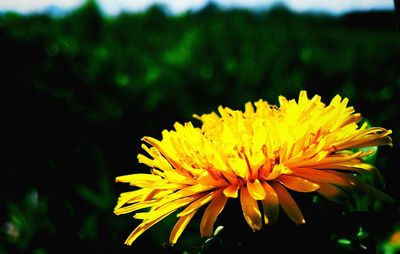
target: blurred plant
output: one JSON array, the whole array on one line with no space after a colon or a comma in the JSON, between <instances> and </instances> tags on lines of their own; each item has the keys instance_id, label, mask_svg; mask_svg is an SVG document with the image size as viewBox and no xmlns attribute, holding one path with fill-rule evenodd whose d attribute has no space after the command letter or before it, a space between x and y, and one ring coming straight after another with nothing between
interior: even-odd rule
<instances>
[{"instance_id":1,"label":"blurred plant","mask_svg":"<svg viewBox=\"0 0 400 254\"><path fill-rule=\"evenodd\" d=\"M395 254L400 252L400 231L399 222L397 222L397 224L394 229L388 236L389 237L382 242L381 241L379 253L386 254Z\"/></svg>"},{"instance_id":2,"label":"blurred plant","mask_svg":"<svg viewBox=\"0 0 400 254\"><path fill-rule=\"evenodd\" d=\"M114 17L104 16L96 1L86 1L82 7L54 18L45 14L21 15L17 13L0 13L0 53L4 64L1 77L4 88L6 110L3 123L9 138L4 146L8 148L10 165L6 167L6 179L19 179L18 185L6 180L0 187L1 198L19 207L18 199L35 183L41 201L47 201L49 219L57 226L56 241L47 241L45 232L39 230L33 239L41 238L26 248L24 252L46 252L49 244L73 248L83 242L94 252L117 253L127 251L118 245L125 237L109 232L129 232L131 226L116 218L110 218L109 212L119 191L104 187L110 175L121 175L121 168L131 167L132 154L137 154L140 148L130 144L144 132L153 137L161 127L171 126L174 120L185 121L195 112L209 112L221 104L237 107L260 98L275 98L280 94L296 96L295 92L302 88L328 97L338 93L347 97L357 105L372 124L396 130L400 128L397 118L400 81L398 70L400 63L400 38L394 26L392 11L352 13L339 16L296 14L284 7L255 11L240 9L223 10L211 3L201 10L171 17L162 6L155 6L141 13L124 12ZM397 145L370 162L383 169L389 192L398 197L397 181L400 172L395 167L399 152ZM136 242L135 251L158 253L158 243L166 241L168 232L153 228ZM359 201L349 204L348 211L380 210L382 203L354 192L352 198ZM195 251L202 247L197 232L200 223L195 217L179 240L185 246L196 245ZM360 223L350 220L345 224L353 229L343 234L336 234L332 239L352 239L359 226L372 238L376 237L374 231L364 225L370 220L366 219ZM207 246L209 253L217 244L222 251L239 245L226 243L232 229L226 227ZM106 167L99 167L91 155L94 146L103 150L108 163ZM308 215L314 207L330 206L321 198L313 195L315 202L302 208ZM5 238L0 244L0 251L16 253L17 246ZM56 170L26 170L32 168L45 169L49 156L57 162ZM171 216L158 223L159 228L172 228L175 219ZM389 223L394 219L385 212L379 225ZM326 214L313 214L312 219L320 216L333 217L335 209ZM0 213L8 215L9 204L4 202ZM323 234L318 227L309 238L314 239ZM49 174L65 182L47 181ZM400 132L393 132L393 140L400 140ZM306 239L307 233L294 238ZM370 184L377 180L365 177ZM278 243L279 238L267 235ZM21 151L21 144L28 146Z\"/></svg>"},{"instance_id":3,"label":"blurred plant","mask_svg":"<svg viewBox=\"0 0 400 254\"><path fill-rule=\"evenodd\" d=\"M55 227L49 217L46 199L40 196L36 189L30 189L22 200L18 202L8 202L8 218L5 223L4 221L2 233L5 237L5 244L12 246L10 249L23 252L32 249L37 253L46 253L45 251L39 248L35 250L35 242L42 235L50 235L55 233Z\"/></svg>"},{"instance_id":4,"label":"blurred plant","mask_svg":"<svg viewBox=\"0 0 400 254\"><path fill-rule=\"evenodd\" d=\"M103 211L107 210L111 206L112 206L114 194L112 188L106 169L106 163L104 159L104 154L97 148L93 148L92 155L93 160L97 168L97 173L98 171L97 178L98 176L96 189L93 189L88 186L84 185L77 185L76 190L83 199L88 203L92 205L97 209Z\"/></svg>"}]
</instances>

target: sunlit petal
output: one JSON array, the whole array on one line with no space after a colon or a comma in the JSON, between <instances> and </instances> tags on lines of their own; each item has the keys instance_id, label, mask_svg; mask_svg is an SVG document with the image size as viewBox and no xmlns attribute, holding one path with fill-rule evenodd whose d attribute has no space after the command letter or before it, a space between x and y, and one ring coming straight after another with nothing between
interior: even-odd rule
<instances>
[{"instance_id":1,"label":"sunlit petal","mask_svg":"<svg viewBox=\"0 0 400 254\"><path fill-rule=\"evenodd\" d=\"M253 180L255 181L248 181L247 184L248 191L252 198L256 200L261 200L265 198L266 192L265 194L265 190L262 186L262 185L258 179Z\"/></svg>"},{"instance_id":2,"label":"sunlit petal","mask_svg":"<svg viewBox=\"0 0 400 254\"><path fill-rule=\"evenodd\" d=\"M186 216L181 216L175 225L171 232L169 240L171 244L175 244L188 224L191 220L198 210L195 210L190 213L185 215Z\"/></svg>"},{"instance_id":3,"label":"sunlit petal","mask_svg":"<svg viewBox=\"0 0 400 254\"><path fill-rule=\"evenodd\" d=\"M230 185L223 190L223 192L225 196L233 198L237 198L238 196L238 191L240 187L240 185L238 184L234 185Z\"/></svg>"}]
</instances>

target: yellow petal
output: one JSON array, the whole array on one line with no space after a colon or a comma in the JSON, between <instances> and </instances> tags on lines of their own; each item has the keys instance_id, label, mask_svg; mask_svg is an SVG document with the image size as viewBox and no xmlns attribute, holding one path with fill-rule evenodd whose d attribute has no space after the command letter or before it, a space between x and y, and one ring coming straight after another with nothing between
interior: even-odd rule
<instances>
[{"instance_id":1,"label":"yellow petal","mask_svg":"<svg viewBox=\"0 0 400 254\"><path fill-rule=\"evenodd\" d=\"M279 201L280 205L285 212L291 220L295 222L297 224L304 224L305 222L303 215L301 211L296 203L288 191L279 183L275 181L273 181L272 183L271 181L271 186L275 191L278 196Z\"/></svg>"},{"instance_id":2,"label":"yellow petal","mask_svg":"<svg viewBox=\"0 0 400 254\"><path fill-rule=\"evenodd\" d=\"M192 203L176 216L180 217L189 214L198 209L204 205L208 203L215 197L216 193L216 191L205 194L197 194L202 196Z\"/></svg>"},{"instance_id":3,"label":"yellow petal","mask_svg":"<svg viewBox=\"0 0 400 254\"><path fill-rule=\"evenodd\" d=\"M141 154L139 154L138 153L137 158L140 164L141 163L142 163L150 167L151 168L153 168L155 165L155 161Z\"/></svg>"},{"instance_id":4,"label":"yellow petal","mask_svg":"<svg viewBox=\"0 0 400 254\"><path fill-rule=\"evenodd\" d=\"M132 191L121 193L118 199L117 205L116 205L114 209L117 209L121 207L127 203L131 202L137 202L142 199L142 196L147 194L152 191L148 189L140 189Z\"/></svg>"},{"instance_id":5,"label":"yellow petal","mask_svg":"<svg viewBox=\"0 0 400 254\"><path fill-rule=\"evenodd\" d=\"M259 180L257 179L256 178L253 182L249 181L247 182L247 186L249 194L251 195L253 199L257 200L261 200L265 198L266 192L265 194L265 190L262 186Z\"/></svg>"},{"instance_id":6,"label":"yellow petal","mask_svg":"<svg viewBox=\"0 0 400 254\"><path fill-rule=\"evenodd\" d=\"M186 187L187 185L184 183L169 183L165 181L163 181L156 184L147 186L145 187L153 188L169 190L173 189L174 190L178 189L182 189ZM189 180L188 183L190 183Z\"/></svg>"},{"instance_id":7,"label":"yellow petal","mask_svg":"<svg viewBox=\"0 0 400 254\"><path fill-rule=\"evenodd\" d=\"M223 191L218 191L213 199L206 209L204 213L200 224L200 228L201 236L204 237L208 237L212 235L213 231L213 226L215 222L217 217L223 209L225 205L228 198L221 192Z\"/></svg>"},{"instance_id":8,"label":"yellow petal","mask_svg":"<svg viewBox=\"0 0 400 254\"><path fill-rule=\"evenodd\" d=\"M248 167L245 160L241 159L237 157L232 157L234 158L229 159L229 164L236 175L242 178L247 178L248 174Z\"/></svg>"},{"instance_id":9,"label":"yellow petal","mask_svg":"<svg viewBox=\"0 0 400 254\"><path fill-rule=\"evenodd\" d=\"M170 189L149 189L152 191L148 191L150 192L144 194L140 200L138 201L129 200L127 203L142 202L152 200L160 200L165 197L169 195L175 191L176 190Z\"/></svg>"},{"instance_id":10,"label":"yellow petal","mask_svg":"<svg viewBox=\"0 0 400 254\"><path fill-rule=\"evenodd\" d=\"M142 234L148 229L163 219L175 211L174 210L167 212L168 213L161 214L157 217L152 219L152 220L142 222L128 237L125 242L126 245L130 245Z\"/></svg>"},{"instance_id":11,"label":"yellow petal","mask_svg":"<svg viewBox=\"0 0 400 254\"><path fill-rule=\"evenodd\" d=\"M318 163L312 164L315 165L319 165L328 164L339 163L349 161L351 160L360 158L364 156L366 152L362 151L360 151L353 154L336 154L325 157L323 160ZM308 165L304 165L303 167L310 166Z\"/></svg>"},{"instance_id":12,"label":"yellow petal","mask_svg":"<svg viewBox=\"0 0 400 254\"><path fill-rule=\"evenodd\" d=\"M194 211L179 218L179 219L172 230L170 234L169 240L170 244L175 244L182 233L186 227L198 210L194 210Z\"/></svg>"},{"instance_id":13,"label":"yellow petal","mask_svg":"<svg viewBox=\"0 0 400 254\"><path fill-rule=\"evenodd\" d=\"M158 208L163 205L167 203L175 202L175 200L178 200L185 197L194 196L198 198L206 195L206 193L202 193L209 190L213 188L214 187L199 185L193 185L180 190L173 193L160 200L158 204L153 208Z\"/></svg>"},{"instance_id":14,"label":"yellow petal","mask_svg":"<svg viewBox=\"0 0 400 254\"><path fill-rule=\"evenodd\" d=\"M317 184L302 178L294 176L286 175L282 175L276 179L287 188L300 192L312 192L318 189L319 185Z\"/></svg>"},{"instance_id":15,"label":"yellow petal","mask_svg":"<svg viewBox=\"0 0 400 254\"><path fill-rule=\"evenodd\" d=\"M163 144L162 142L154 138L146 136L141 139L146 142L156 148L168 161L174 168L178 170L182 170L182 166L176 161L166 152L162 146ZM165 131L163 131L163 135L169 135L169 132ZM174 151L171 149L167 150L170 151Z\"/></svg>"},{"instance_id":16,"label":"yellow petal","mask_svg":"<svg viewBox=\"0 0 400 254\"><path fill-rule=\"evenodd\" d=\"M144 201L146 202L142 202L133 204L126 206L121 207L116 209L114 209L114 213L117 215L125 214L128 213L145 208L153 206L153 204L157 201Z\"/></svg>"},{"instance_id":17,"label":"yellow petal","mask_svg":"<svg viewBox=\"0 0 400 254\"><path fill-rule=\"evenodd\" d=\"M253 231L260 230L262 226L262 223L261 214L256 200L251 197L246 187L244 185L241 189L240 194L240 200L243 213L244 216L246 221Z\"/></svg>"},{"instance_id":18,"label":"yellow petal","mask_svg":"<svg viewBox=\"0 0 400 254\"><path fill-rule=\"evenodd\" d=\"M355 133L349 138L333 144L338 150L341 150L349 148L354 148L367 147L384 145L388 145L392 146L392 140L389 136L392 132L392 130L387 130L383 128L379 127L374 127L359 131Z\"/></svg>"},{"instance_id":19,"label":"yellow petal","mask_svg":"<svg viewBox=\"0 0 400 254\"><path fill-rule=\"evenodd\" d=\"M163 200L156 202L161 204L154 204L152 208L152 209L147 212L143 212L137 213L133 216L135 219L150 220L157 217L161 214L167 213L170 211L176 211L177 209L187 205L199 199L202 195L203 194L196 194L198 195L194 195L176 200L173 202L165 202L165 200Z\"/></svg>"},{"instance_id":20,"label":"yellow petal","mask_svg":"<svg viewBox=\"0 0 400 254\"><path fill-rule=\"evenodd\" d=\"M137 174L133 174L121 176L116 177L116 182L120 182L129 183L132 185L140 187L145 187L152 186L158 182L162 180L163 179L159 176L151 174L147 174L139 173Z\"/></svg>"},{"instance_id":21,"label":"yellow petal","mask_svg":"<svg viewBox=\"0 0 400 254\"><path fill-rule=\"evenodd\" d=\"M167 180L168 178L168 182L173 183L178 183L183 184L181 183L188 184L192 184L196 182L191 178L185 175L179 174L177 171L173 170L165 170L164 173Z\"/></svg>"},{"instance_id":22,"label":"yellow petal","mask_svg":"<svg viewBox=\"0 0 400 254\"><path fill-rule=\"evenodd\" d=\"M384 136L380 137L374 137L374 139L366 140L362 142L356 143L351 146L351 148L359 148L366 147L381 146L386 145L393 146L392 140L391 137L387 136ZM387 135L389 135L391 133L390 129L386 134Z\"/></svg>"},{"instance_id":23,"label":"yellow petal","mask_svg":"<svg viewBox=\"0 0 400 254\"><path fill-rule=\"evenodd\" d=\"M301 106L307 103L308 101L307 92L305 90L301 90L299 94L298 105Z\"/></svg>"}]
</instances>

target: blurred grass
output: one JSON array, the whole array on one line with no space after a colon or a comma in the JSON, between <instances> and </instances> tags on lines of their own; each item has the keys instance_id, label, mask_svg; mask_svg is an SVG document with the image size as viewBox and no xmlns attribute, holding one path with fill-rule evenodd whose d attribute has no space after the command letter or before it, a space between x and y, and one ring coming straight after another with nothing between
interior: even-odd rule
<instances>
[{"instance_id":1,"label":"blurred grass","mask_svg":"<svg viewBox=\"0 0 400 254\"><path fill-rule=\"evenodd\" d=\"M351 13L337 17L319 14L294 14L280 5L267 11L253 12L244 9L222 10L211 4L199 11L170 17L161 6L153 6L143 13L123 13L116 17L104 17L94 1L89 2L65 16L56 18L40 14L24 16L14 13L3 13L0 17L0 35L2 67L4 146L6 152L3 167L5 171L0 192L3 201L0 207L2 229L1 234L0 253L53 253L83 251L102 253L156 253L160 252L181 253L193 246L192 251L198 251L203 240L198 238L198 222L194 221L183 234L182 243L170 248L163 247L174 222L173 216L140 237L133 247L124 246L123 242L137 223L129 216L115 216L112 212L119 193L130 188L114 184L114 178L119 175L149 170L137 162L136 155L140 149L140 137L147 135L159 138L163 129L170 129L175 121L191 121L193 113L202 114L215 110L219 105L242 109L245 102L263 99L276 104L278 95L295 98L300 89L306 89L311 96L317 93L327 102L338 93L350 99L350 103L375 126L393 129L394 148L382 147L374 159L386 181L386 191L397 200L399 195L397 162L400 125L398 119L400 80L400 38L393 12ZM323 233L337 235L332 241L338 241L338 246L333 246L334 253L354 253L358 247L351 244L339 245L358 233L360 225L369 229L369 240L374 239L390 249L389 235L399 229L398 204L379 211L380 226L370 226L371 213L356 220L346 220L352 229L340 234L343 229L341 225L331 225ZM313 242L305 236L317 237L312 224L306 234L298 239ZM237 238L225 232L225 244ZM312 218L323 220L315 211ZM322 216L336 218L334 212ZM326 214L326 208L317 208Z\"/></svg>"}]
</instances>

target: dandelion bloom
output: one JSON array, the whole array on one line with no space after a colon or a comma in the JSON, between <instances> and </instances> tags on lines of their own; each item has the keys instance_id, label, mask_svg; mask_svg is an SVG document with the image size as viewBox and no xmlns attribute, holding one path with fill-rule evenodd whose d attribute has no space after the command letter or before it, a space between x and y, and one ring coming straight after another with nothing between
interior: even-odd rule
<instances>
[{"instance_id":1,"label":"dandelion bloom","mask_svg":"<svg viewBox=\"0 0 400 254\"><path fill-rule=\"evenodd\" d=\"M116 215L135 212L134 218L142 221L126 239L125 244L131 245L135 239L152 226L175 212L178 219L170 234L169 243L175 244L185 228L199 209L205 206L200 225L201 237L208 237L212 235L214 224L229 198L239 198L244 218L253 231L260 230L263 225L276 221L280 207L296 224L306 223L302 213L289 191L302 192L317 192L324 197L335 202L341 202L349 198L354 191L363 191L386 201L392 200L389 196L357 176L368 174L380 177L378 170L372 165L364 162L363 158L375 151L359 148L393 144L390 137L391 131L380 127L368 127L366 123L358 125L362 118L360 113L355 113L354 107L349 107L347 98L343 99L338 95L333 98L329 105L325 105L317 94L309 100L306 91L301 91L298 100L287 100L284 96L279 97L279 108L262 100L246 104L244 112L220 106L218 110L219 114L213 113L193 116L202 122L201 127L194 127L190 121L184 124L175 123L174 130L163 130L161 141L151 137L144 137L142 147L148 155L138 154L138 160L151 168L150 174L139 173L116 177L116 181L126 183L136 187L133 191L121 193L114 211Z\"/></svg>"}]
</instances>

